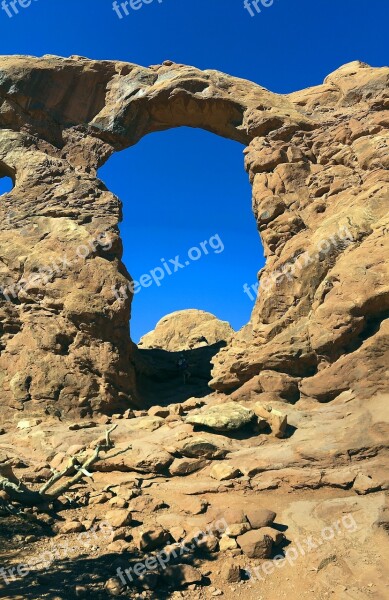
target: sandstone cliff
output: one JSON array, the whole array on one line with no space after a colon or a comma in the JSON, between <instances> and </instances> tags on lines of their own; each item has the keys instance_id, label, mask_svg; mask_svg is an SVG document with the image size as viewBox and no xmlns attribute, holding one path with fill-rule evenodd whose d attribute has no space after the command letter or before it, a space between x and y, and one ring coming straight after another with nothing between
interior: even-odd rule
<instances>
[{"instance_id":1,"label":"sandstone cliff","mask_svg":"<svg viewBox=\"0 0 389 600\"><path fill-rule=\"evenodd\" d=\"M122 299L114 292L130 280L122 261L122 249L118 228L121 217L121 202L96 178L96 171L114 151L131 146L148 133L182 125L202 128L244 144L246 167L253 186L253 208L266 255L266 266L259 275L261 287L250 322L214 359L213 389L232 392L265 369L294 377L302 396L328 402L347 389L365 398L386 388L389 295L388 288L388 102L388 68L372 68L356 61L329 75L323 85L286 96L274 94L256 84L220 73L171 63L144 68L128 63L47 56L40 58L15 56L0 58L0 174L12 176L16 187L2 198L1 209L1 377L4 405L20 410L61 414L117 411L137 403L133 353L128 328L131 298Z\"/></svg>"}]
</instances>

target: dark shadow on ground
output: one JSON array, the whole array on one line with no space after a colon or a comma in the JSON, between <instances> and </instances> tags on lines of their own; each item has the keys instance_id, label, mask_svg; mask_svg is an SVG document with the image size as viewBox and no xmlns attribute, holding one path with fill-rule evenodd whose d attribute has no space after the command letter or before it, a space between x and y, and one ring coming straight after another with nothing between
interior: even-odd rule
<instances>
[{"instance_id":1,"label":"dark shadow on ground","mask_svg":"<svg viewBox=\"0 0 389 600\"><path fill-rule=\"evenodd\" d=\"M4 574L9 577L8 570L9 566L15 567L18 561L3 561L4 572L0 574L0 597L9 600L38 600L75 600L79 598L98 600L105 600L114 597L105 587L106 582L114 577L120 583L119 569L123 580L127 585L123 587L121 597L130 598L147 590L145 597L151 600L165 600L171 597L172 591L181 589L185 595L185 587L179 577L175 577L173 581L168 575L168 571L152 571L139 577L134 576L133 569L126 576L126 570L133 567L140 562L144 564L145 556L128 553L122 554L107 554L99 557L81 556L56 560L47 568L43 567L28 574L24 577L19 576L13 580L9 579L8 585L4 579ZM172 559L169 564L185 563L196 567L200 565L199 558L194 555L187 555L183 558ZM212 560L212 556L203 554L203 558ZM204 578L203 585L209 585L210 581Z\"/></svg>"},{"instance_id":2,"label":"dark shadow on ground","mask_svg":"<svg viewBox=\"0 0 389 600\"><path fill-rule=\"evenodd\" d=\"M208 385L211 378L212 359L227 343L220 342L215 344L181 352L171 352L160 349L136 349L134 362L137 375L137 389L138 395L148 408L154 405L166 406L173 403L181 403L192 397L201 398L212 392ZM184 377L177 364L181 355L183 354L188 364L191 375L187 383L184 383Z\"/></svg>"}]
</instances>

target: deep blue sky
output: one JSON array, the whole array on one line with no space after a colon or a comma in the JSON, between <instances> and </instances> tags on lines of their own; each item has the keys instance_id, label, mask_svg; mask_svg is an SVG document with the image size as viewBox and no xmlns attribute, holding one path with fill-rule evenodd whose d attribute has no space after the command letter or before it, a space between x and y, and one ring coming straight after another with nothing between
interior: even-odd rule
<instances>
[{"instance_id":1,"label":"deep blue sky","mask_svg":"<svg viewBox=\"0 0 389 600\"><path fill-rule=\"evenodd\" d=\"M274 4L252 18L244 8L242 0L155 0L121 19L112 11L112 0L33 0L30 8L19 8L19 14L9 18L4 10L0 10L0 54L54 54L65 56L76 54L98 59L119 59L144 65L157 64L167 59L204 68L212 68L255 81L275 92L285 93L320 83L328 73L347 62L358 59L375 66L388 64L388 43L389 1L382 0L275 0ZM161 265L161 258L173 259L178 255L184 256L190 248L218 233L225 246L224 252L217 254L212 252L172 276L167 276L160 287L153 285L136 295L133 308L132 334L135 340L153 327L159 318L174 310L193 307L209 310L238 328L248 320L252 304L243 291L243 283L255 283L257 271L263 262L263 255L251 210L250 188L243 167L242 146L201 131L182 129L152 135L144 139L135 147L114 156L100 171L100 177L124 202L124 222L121 227L124 241L126 266L135 278Z\"/></svg>"}]
</instances>

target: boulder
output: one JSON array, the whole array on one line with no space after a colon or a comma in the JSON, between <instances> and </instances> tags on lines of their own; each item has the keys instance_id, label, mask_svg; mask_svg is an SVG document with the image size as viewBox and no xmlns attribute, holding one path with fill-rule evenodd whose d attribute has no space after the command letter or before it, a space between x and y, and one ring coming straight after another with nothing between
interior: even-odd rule
<instances>
[{"instance_id":1,"label":"boulder","mask_svg":"<svg viewBox=\"0 0 389 600\"><path fill-rule=\"evenodd\" d=\"M180 459L175 459L169 468L170 474L173 476L185 476L204 468L208 465L208 461L200 459L194 458L182 458Z\"/></svg>"},{"instance_id":2,"label":"boulder","mask_svg":"<svg viewBox=\"0 0 389 600\"><path fill-rule=\"evenodd\" d=\"M287 427L287 416L278 410L274 409L270 406L265 407L260 403L256 403L254 407L254 412L261 420L265 420L269 425L271 429L273 435L278 438L284 438L286 433Z\"/></svg>"},{"instance_id":3,"label":"boulder","mask_svg":"<svg viewBox=\"0 0 389 600\"><path fill-rule=\"evenodd\" d=\"M241 571L239 565L238 566L234 560L229 559L224 561L221 570L220 574L222 579L228 583L238 583L241 579Z\"/></svg>"},{"instance_id":4,"label":"boulder","mask_svg":"<svg viewBox=\"0 0 389 600\"><path fill-rule=\"evenodd\" d=\"M80 522L76 521L65 521L67 522L61 524L58 529L59 534L71 534L83 532L85 529L84 525Z\"/></svg>"},{"instance_id":5,"label":"boulder","mask_svg":"<svg viewBox=\"0 0 389 600\"><path fill-rule=\"evenodd\" d=\"M236 539L230 537L225 534L223 534L220 539L219 542L219 548L221 552L225 552L227 551L236 549L238 546Z\"/></svg>"},{"instance_id":6,"label":"boulder","mask_svg":"<svg viewBox=\"0 0 389 600\"><path fill-rule=\"evenodd\" d=\"M159 406L152 406L148 411L148 415L152 417L159 417L163 419L164 419L169 416L170 413L169 408L167 408Z\"/></svg>"},{"instance_id":7,"label":"boulder","mask_svg":"<svg viewBox=\"0 0 389 600\"><path fill-rule=\"evenodd\" d=\"M240 476L241 474L240 470L237 468L222 462L219 463L215 463L211 469L210 476L215 479L221 481L233 479Z\"/></svg>"},{"instance_id":8,"label":"boulder","mask_svg":"<svg viewBox=\"0 0 389 600\"><path fill-rule=\"evenodd\" d=\"M365 495L377 491L381 489L381 484L369 476L362 473L358 473L353 484L353 488L356 493L360 495Z\"/></svg>"},{"instance_id":9,"label":"boulder","mask_svg":"<svg viewBox=\"0 0 389 600\"><path fill-rule=\"evenodd\" d=\"M142 337L139 343L139 347L143 349L162 349L173 352L189 350L215 344L222 341L226 342L230 341L235 332L228 322L222 321L210 313L201 310L191 309L173 312L166 316L157 323L155 330Z\"/></svg>"},{"instance_id":10,"label":"boulder","mask_svg":"<svg viewBox=\"0 0 389 600\"><path fill-rule=\"evenodd\" d=\"M228 452L228 450L219 446L211 439L204 437L192 437L182 443L177 449L183 456L194 458L219 459L224 458Z\"/></svg>"},{"instance_id":11,"label":"boulder","mask_svg":"<svg viewBox=\"0 0 389 600\"><path fill-rule=\"evenodd\" d=\"M105 515L105 520L115 529L124 527L131 524L132 516L131 512L125 509L114 509L109 511Z\"/></svg>"},{"instance_id":12,"label":"boulder","mask_svg":"<svg viewBox=\"0 0 389 600\"><path fill-rule=\"evenodd\" d=\"M203 577L200 571L190 565L186 564L180 564L178 565L171 565L166 568L163 574L164 579L170 584L176 586L185 586L193 584L198 584L202 582Z\"/></svg>"},{"instance_id":13,"label":"boulder","mask_svg":"<svg viewBox=\"0 0 389 600\"><path fill-rule=\"evenodd\" d=\"M273 523L276 517L276 513L270 510L263 508L249 508L245 510L246 516L250 524L253 529L258 529L269 526Z\"/></svg>"},{"instance_id":14,"label":"boulder","mask_svg":"<svg viewBox=\"0 0 389 600\"><path fill-rule=\"evenodd\" d=\"M148 528L137 531L134 538L139 549L145 552L148 552L165 545L170 541L170 536L168 532L162 528Z\"/></svg>"},{"instance_id":15,"label":"boulder","mask_svg":"<svg viewBox=\"0 0 389 600\"><path fill-rule=\"evenodd\" d=\"M237 543L247 557L252 558L266 559L270 557L272 552L273 542L272 538L269 535L265 534L260 530L251 530L237 538Z\"/></svg>"},{"instance_id":16,"label":"boulder","mask_svg":"<svg viewBox=\"0 0 389 600\"><path fill-rule=\"evenodd\" d=\"M249 424L254 419L254 415L253 411L249 410L237 403L233 402L222 404L210 407L203 410L197 414L190 414L185 420L186 423L203 426L218 431L227 432L237 430Z\"/></svg>"}]
</instances>

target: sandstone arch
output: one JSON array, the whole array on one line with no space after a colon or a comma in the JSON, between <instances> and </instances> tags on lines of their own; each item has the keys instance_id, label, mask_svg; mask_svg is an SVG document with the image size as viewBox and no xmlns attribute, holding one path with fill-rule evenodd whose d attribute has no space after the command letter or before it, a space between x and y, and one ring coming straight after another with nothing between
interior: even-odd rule
<instances>
[{"instance_id":1,"label":"sandstone arch","mask_svg":"<svg viewBox=\"0 0 389 600\"><path fill-rule=\"evenodd\" d=\"M15 176L15 188L6 197L1 207L1 272L3 293L0 306L1 346L0 368L5 406L32 412L70 413L113 412L138 402L128 327L131 300L117 301L111 287L125 284L129 276L121 260L121 244L117 227L121 217L121 203L96 177L96 170L114 151L128 147L150 132L184 125L203 128L246 145L246 164L253 187L253 206L268 261L262 276L278 274L277 285L265 290L258 299L250 323L216 358L213 387L224 392L237 388L265 369L289 374L299 382L301 392L325 401L350 388L366 395L383 388L389 302L387 267L382 262L382 252L387 246L388 160L385 103L389 69L374 69L358 62L347 65L329 76L322 86L286 96L276 95L255 84L213 71L204 71L167 62L147 69L127 63L47 56L39 59L28 57L2 57L0 76L0 164ZM336 237L339 227L347 227L353 244L333 244L330 252L318 253L318 243ZM304 264L281 278L283 268L305 253ZM3 217L12 205L17 214L12 227Z\"/></svg>"}]
</instances>

